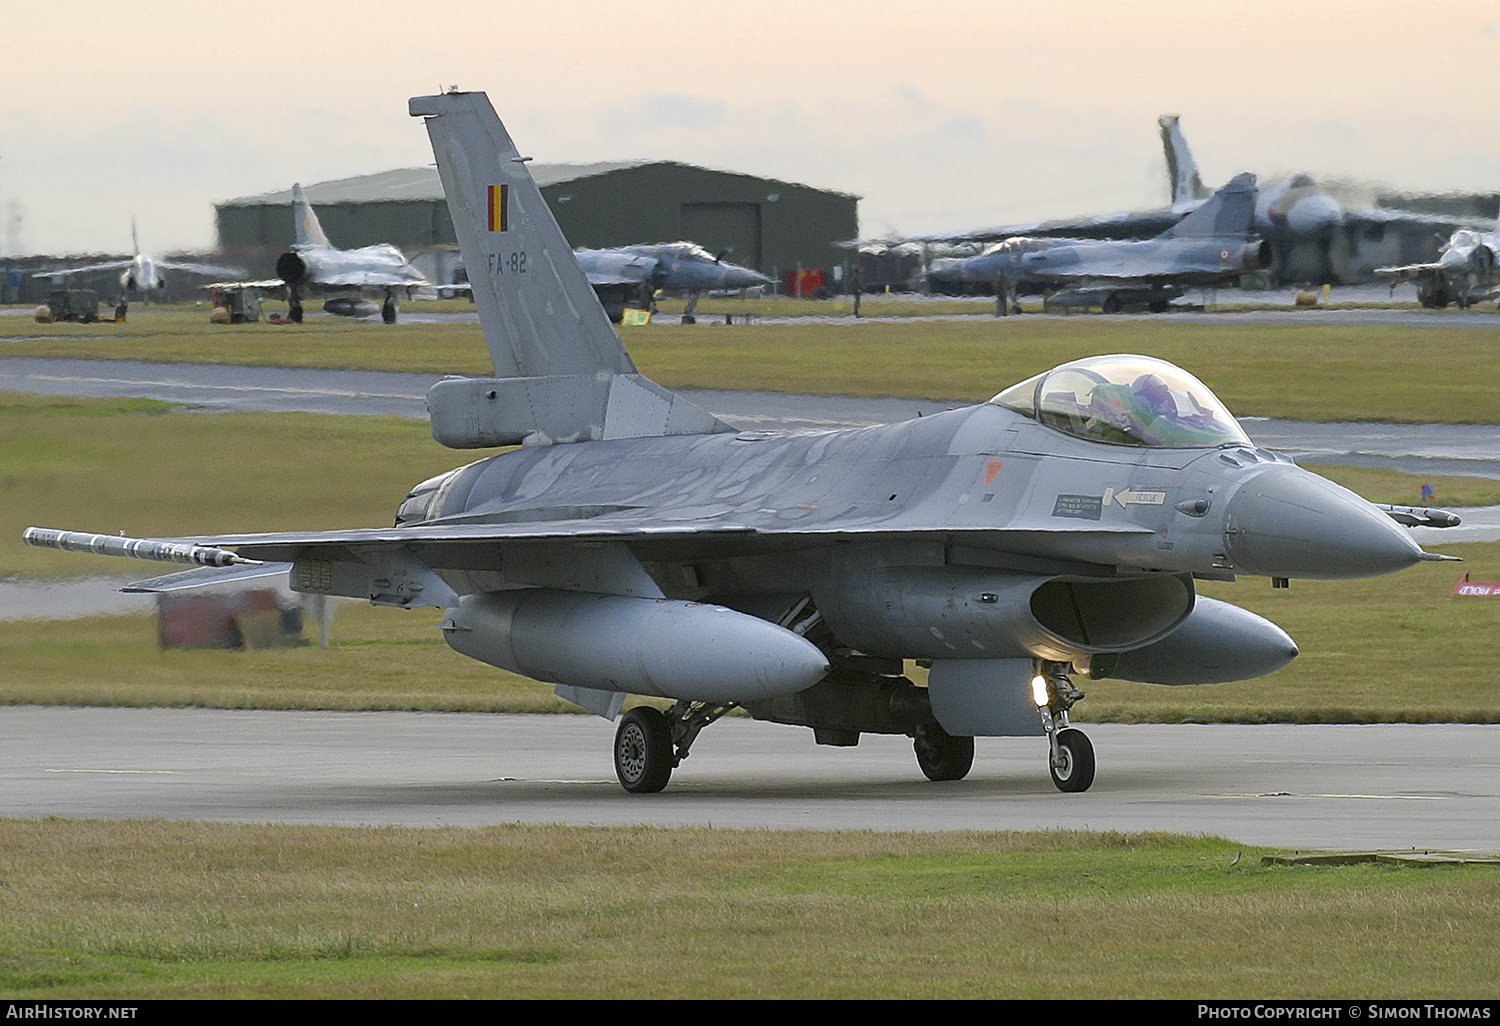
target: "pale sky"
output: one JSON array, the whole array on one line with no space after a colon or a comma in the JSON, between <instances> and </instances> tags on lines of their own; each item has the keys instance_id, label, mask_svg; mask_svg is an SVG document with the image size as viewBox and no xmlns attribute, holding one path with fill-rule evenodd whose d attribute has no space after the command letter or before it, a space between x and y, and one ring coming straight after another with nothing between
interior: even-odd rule
<instances>
[{"instance_id":1,"label":"pale sky","mask_svg":"<svg viewBox=\"0 0 1500 1026\"><path fill-rule=\"evenodd\" d=\"M944 3L825 0L599 2L595 0L378 0L210 5L162 0L59 0L5 5L0 65L0 253L129 252L132 214L146 252L212 248L214 201L432 161L422 123L406 115L406 98L452 86L487 92L522 151L542 163L656 158L772 177L860 195L861 235L910 234L1160 206L1168 197L1156 116L1176 112L1209 186L1247 169L1267 178L1297 170L1422 192L1500 192L1500 92L1495 88L1500 8L1493 0L1237 0L948 0Z\"/></svg>"}]
</instances>

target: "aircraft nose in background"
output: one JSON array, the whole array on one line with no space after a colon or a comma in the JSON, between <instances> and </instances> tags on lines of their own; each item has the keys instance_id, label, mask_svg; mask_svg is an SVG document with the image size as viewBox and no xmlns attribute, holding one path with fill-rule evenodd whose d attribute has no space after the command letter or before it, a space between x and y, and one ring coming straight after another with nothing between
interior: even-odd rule
<instances>
[{"instance_id":1,"label":"aircraft nose in background","mask_svg":"<svg viewBox=\"0 0 1500 1026\"><path fill-rule=\"evenodd\" d=\"M737 265L730 265L725 266L724 287L730 289L741 289L770 284L770 278L756 271Z\"/></svg>"},{"instance_id":2,"label":"aircraft nose in background","mask_svg":"<svg viewBox=\"0 0 1500 1026\"><path fill-rule=\"evenodd\" d=\"M1239 571L1274 576L1338 579L1375 576L1400 570L1423 560L1423 551L1400 525L1355 494L1312 473L1293 467L1271 467L1245 482L1230 499L1225 514L1225 539L1229 554Z\"/></svg>"}]
</instances>

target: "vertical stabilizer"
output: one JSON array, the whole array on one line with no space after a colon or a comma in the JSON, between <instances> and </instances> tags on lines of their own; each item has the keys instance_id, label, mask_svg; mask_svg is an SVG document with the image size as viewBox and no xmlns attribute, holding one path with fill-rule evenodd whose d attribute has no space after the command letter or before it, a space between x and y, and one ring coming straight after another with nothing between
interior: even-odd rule
<instances>
[{"instance_id":1,"label":"vertical stabilizer","mask_svg":"<svg viewBox=\"0 0 1500 1026\"><path fill-rule=\"evenodd\" d=\"M536 445L649 436L718 433L732 428L638 373L521 157L484 93L449 93L411 98L408 112L425 120L496 376L489 379L444 379L428 392L428 407L434 438L454 448L475 448L518 443Z\"/></svg>"},{"instance_id":2,"label":"vertical stabilizer","mask_svg":"<svg viewBox=\"0 0 1500 1026\"><path fill-rule=\"evenodd\" d=\"M1202 180L1198 168L1180 128L1179 115L1163 115L1158 120L1167 166L1172 206L1177 207L1207 197L1209 193Z\"/></svg>"},{"instance_id":3,"label":"vertical stabilizer","mask_svg":"<svg viewBox=\"0 0 1500 1026\"><path fill-rule=\"evenodd\" d=\"M1251 234L1257 193L1255 175L1246 172L1239 174L1194 211L1159 237L1176 239L1207 238L1242 239Z\"/></svg>"},{"instance_id":4,"label":"vertical stabilizer","mask_svg":"<svg viewBox=\"0 0 1500 1026\"><path fill-rule=\"evenodd\" d=\"M292 186L293 213L297 247L333 248L310 204L307 200L299 183Z\"/></svg>"},{"instance_id":5,"label":"vertical stabilizer","mask_svg":"<svg viewBox=\"0 0 1500 1026\"><path fill-rule=\"evenodd\" d=\"M634 373L634 366L511 139L483 93L450 93L411 99L410 114L424 117L496 373L503 377Z\"/></svg>"}]
</instances>

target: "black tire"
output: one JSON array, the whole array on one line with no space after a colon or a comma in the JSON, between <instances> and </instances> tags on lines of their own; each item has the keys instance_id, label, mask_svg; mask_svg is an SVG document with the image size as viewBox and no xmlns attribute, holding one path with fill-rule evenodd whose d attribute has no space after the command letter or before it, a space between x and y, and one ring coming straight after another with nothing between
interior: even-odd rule
<instances>
[{"instance_id":1,"label":"black tire","mask_svg":"<svg viewBox=\"0 0 1500 1026\"><path fill-rule=\"evenodd\" d=\"M1108 314L1116 314L1120 312L1122 308L1122 303L1118 296L1114 294L1109 294L1103 301L1101 305L1102 312Z\"/></svg>"},{"instance_id":2,"label":"black tire","mask_svg":"<svg viewBox=\"0 0 1500 1026\"><path fill-rule=\"evenodd\" d=\"M1088 790L1095 778L1095 757L1091 742L1082 731L1068 727L1057 734L1057 743L1063 766L1051 766L1051 775L1056 787L1063 792L1076 793Z\"/></svg>"},{"instance_id":3,"label":"black tire","mask_svg":"<svg viewBox=\"0 0 1500 1026\"><path fill-rule=\"evenodd\" d=\"M974 756L974 738L970 736L951 736L939 724L919 724L914 731L914 750L918 764L925 776L932 781L962 780L971 769Z\"/></svg>"},{"instance_id":4,"label":"black tire","mask_svg":"<svg viewBox=\"0 0 1500 1026\"><path fill-rule=\"evenodd\" d=\"M675 763L670 726L665 715L652 707L639 707L629 711L621 718L614 744L614 763L618 779L626 791L633 793L653 793L661 791L669 781Z\"/></svg>"},{"instance_id":5,"label":"black tire","mask_svg":"<svg viewBox=\"0 0 1500 1026\"><path fill-rule=\"evenodd\" d=\"M300 324L303 320L303 309L300 303L294 303L289 306L288 319L294 323Z\"/></svg>"},{"instance_id":6,"label":"black tire","mask_svg":"<svg viewBox=\"0 0 1500 1026\"><path fill-rule=\"evenodd\" d=\"M397 322L398 312L397 304L391 300L387 300L382 307L382 321L386 324L394 324Z\"/></svg>"}]
</instances>

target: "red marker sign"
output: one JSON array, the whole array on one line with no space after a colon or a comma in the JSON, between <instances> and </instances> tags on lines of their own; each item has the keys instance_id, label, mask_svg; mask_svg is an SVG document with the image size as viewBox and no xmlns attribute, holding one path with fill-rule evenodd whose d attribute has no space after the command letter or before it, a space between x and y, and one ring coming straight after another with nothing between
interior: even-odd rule
<instances>
[{"instance_id":1,"label":"red marker sign","mask_svg":"<svg viewBox=\"0 0 1500 1026\"><path fill-rule=\"evenodd\" d=\"M1471 582L1466 573L1450 594L1454 596L1500 597L1500 583L1490 582Z\"/></svg>"}]
</instances>

